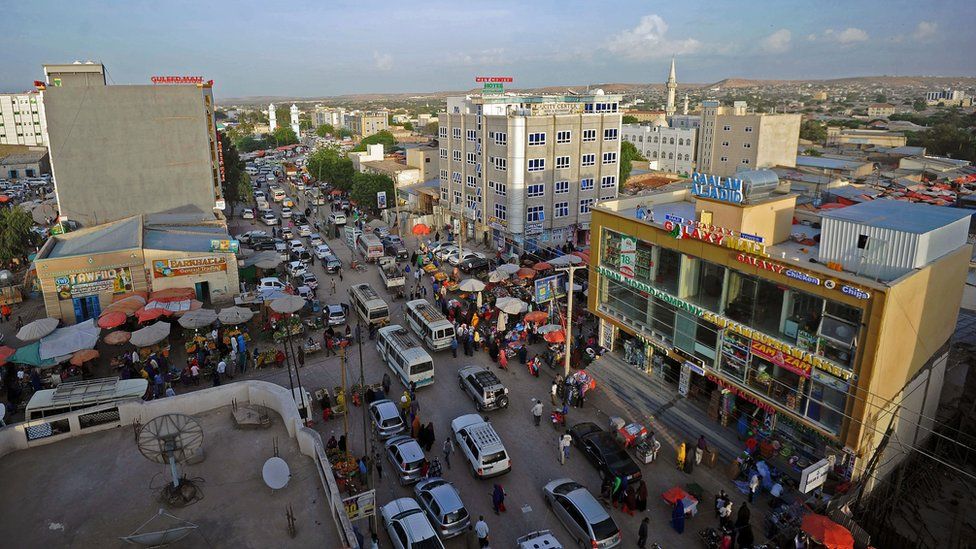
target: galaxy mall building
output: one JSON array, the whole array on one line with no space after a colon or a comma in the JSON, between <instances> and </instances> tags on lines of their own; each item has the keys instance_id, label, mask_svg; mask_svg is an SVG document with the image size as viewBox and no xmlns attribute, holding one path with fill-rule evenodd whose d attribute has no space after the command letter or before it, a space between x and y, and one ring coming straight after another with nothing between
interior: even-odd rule
<instances>
[{"instance_id":1,"label":"galaxy mall building","mask_svg":"<svg viewBox=\"0 0 976 549\"><path fill-rule=\"evenodd\" d=\"M828 458L835 474L848 479L861 474L891 423L896 437L905 445L918 445L929 433L940 397L950 336L953 332L972 250L966 239L972 211L885 200L811 213L795 209L797 196L769 170L755 170L721 178L702 175L647 195L602 202L593 209L589 307L599 318L601 345L648 375L647 381L668 388L696 403L714 422L715 431L728 430L742 438L755 431L766 443L762 449L797 474L802 466ZM882 477L906 453L902 445L889 445L874 476Z\"/></svg>"}]
</instances>

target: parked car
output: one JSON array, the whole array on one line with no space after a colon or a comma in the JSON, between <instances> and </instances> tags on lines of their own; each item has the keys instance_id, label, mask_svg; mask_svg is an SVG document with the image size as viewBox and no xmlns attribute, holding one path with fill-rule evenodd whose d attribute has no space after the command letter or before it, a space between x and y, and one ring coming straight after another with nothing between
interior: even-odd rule
<instances>
[{"instance_id":1,"label":"parked car","mask_svg":"<svg viewBox=\"0 0 976 549\"><path fill-rule=\"evenodd\" d=\"M503 474L511 471L511 460L500 438L490 424L477 414L467 414L455 418L450 425L460 452L464 455L471 467L472 474L477 478L486 478Z\"/></svg>"},{"instance_id":2,"label":"parked car","mask_svg":"<svg viewBox=\"0 0 976 549\"><path fill-rule=\"evenodd\" d=\"M290 209L291 208L295 207L295 203L293 199L289 197L285 197L282 201L282 206Z\"/></svg>"},{"instance_id":3,"label":"parked car","mask_svg":"<svg viewBox=\"0 0 976 549\"><path fill-rule=\"evenodd\" d=\"M269 226L276 225L278 224L278 220L276 216L271 212L267 212L261 215L261 219L263 223Z\"/></svg>"},{"instance_id":4,"label":"parked car","mask_svg":"<svg viewBox=\"0 0 976 549\"><path fill-rule=\"evenodd\" d=\"M462 261L458 266L461 271L467 273L476 273L481 271L485 271L489 268L489 263L488 259L481 257L474 257Z\"/></svg>"},{"instance_id":5,"label":"parked car","mask_svg":"<svg viewBox=\"0 0 976 549\"><path fill-rule=\"evenodd\" d=\"M570 534L580 546L604 549L619 546L621 542L621 532L616 524L599 501L583 486L568 477L548 482L543 489L545 500Z\"/></svg>"},{"instance_id":6,"label":"parked car","mask_svg":"<svg viewBox=\"0 0 976 549\"><path fill-rule=\"evenodd\" d=\"M258 288L262 289L285 289L285 284L275 277L267 277L260 279Z\"/></svg>"},{"instance_id":7,"label":"parked car","mask_svg":"<svg viewBox=\"0 0 976 549\"><path fill-rule=\"evenodd\" d=\"M470 523L470 517L457 490L451 483L440 477L431 477L419 482L415 487L416 499L427 514L432 524L441 536L446 539L464 533Z\"/></svg>"},{"instance_id":8,"label":"parked car","mask_svg":"<svg viewBox=\"0 0 976 549\"><path fill-rule=\"evenodd\" d=\"M280 214L283 219L287 219L292 217L292 211L290 207L282 207L281 210Z\"/></svg>"},{"instance_id":9,"label":"parked car","mask_svg":"<svg viewBox=\"0 0 976 549\"><path fill-rule=\"evenodd\" d=\"M278 252L284 254L288 254L288 247L285 241L280 239L274 239L274 249Z\"/></svg>"},{"instance_id":10,"label":"parked car","mask_svg":"<svg viewBox=\"0 0 976 549\"><path fill-rule=\"evenodd\" d=\"M601 478L619 476L626 477L629 483L635 483L642 475L640 468L631 457L618 443L613 433L604 430L597 424L590 422L584 422L576 424L569 429L574 445L582 451L588 459L600 472Z\"/></svg>"},{"instance_id":11,"label":"parked car","mask_svg":"<svg viewBox=\"0 0 976 549\"><path fill-rule=\"evenodd\" d=\"M298 235L302 237L309 237L312 233L312 229L308 224L303 224L298 226Z\"/></svg>"},{"instance_id":12,"label":"parked car","mask_svg":"<svg viewBox=\"0 0 976 549\"><path fill-rule=\"evenodd\" d=\"M249 244L252 238L256 237L263 238L268 238L271 236L266 231L260 230L252 230L240 234L235 237L239 241L244 244Z\"/></svg>"},{"instance_id":13,"label":"parked car","mask_svg":"<svg viewBox=\"0 0 976 549\"><path fill-rule=\"evenodd\" d=\"M304 214L297 210L293 210L292 218L293 222L297 225L304 224L309 224L308 220Z\"/></svg>"},{"instance_id":14,"label":"parked car","mask_svg":"<svg viewBox=\"0 0 976 549\"><path fill-rule=\"evenodd\" d=\"M476 365L464 366L458 370L458 379L460 387L473 399L478 410L483 411L506 408L509 403L508 390L494 373L484 366Z\"/></svg>"},{"instance_id":15,"label":"parked car","mask_svg":"<svg viewBox=\"0 0 976 549\"><path fill-rule=\"evenodd\" d=\"M550 530L539 530L520 537L516 540L517 549L563 549L562 545Z\"/></svg>"},{"instance_id":16,"label":"parked car","mask_svg":"<svg viewBox=\"0 0 976 549\"><path fill-rule=\"evenodd\" d=\"M304 243L300 240L296 239L291 239L288 243L289 251L301 250L305 249Z\"/></svg>"},{"instance_id":17,"label":"parked car","mask_svg":"<svg viewBox=\"0 0 976 549\"><path fill-rule=\"evenodd\" d=\"M286 226L287 227L282 227L281 232L281 237L284 239L291 240L294 238L294 234L291 228Z\"/></svg>"},{"instance_id":18,"label":"parked car","mask_svg":"<svg viewBox=\"0 0 976 549\"><path fill-rule=\"evenodd\" d=\"M335 255L330 253L325 256L322 260L322 263L324 267L326 272L331 274L337 272L342 266L342 262Z\"/></svg>"},{"instance_id":19,"label":"parked car","mask_svg":"<svg viewBox=\"0 0 976 549\"><path fill-rule=\"evenodd\" d=\"M401 485L405 485L415 483L421 479L423 467L426 461L424 453L418 442L409 436L405 435L396 435L386 441L385 446L387 457L397 475Z\"/></svg>"},{"instance_id":20,"label":"parked car","mask_svg":"<svg viewBox=\"0 0 976 549\"><path fill-rule=\"evenodd\" d=\"M307 272L301 276L301 283L309 287L313 290L317 289L319 285L317 279L313 273Z\"/></svg>"},{"instance_id":21,"label":"parked car","mask_svg":"<svg viewBox=\"0 0 976 549\"><path fill-rule=\"evenodd\" d=\"M379 438L385 439L398 434L404 431L406 427L396 404L392 401L388 399L383 399L372 402L369 406L369 413L373 430ZM332 307L339 307L336 305L330 305L330 311Z\"/></svg>"},{"instance_id":22,"label":"parked car","mask_svg":"<svg viewBox=\"0 0 976 549\"><path fill-rule=\"evenodd\" d=\"M348 305L344 304L330 304L325 306L324 313L327 324L330 326L344 325L347 320Z\"/></svg>"},{"instance_id":23,"label":"parked car","mask_svg":"<svg viewBox=\"0 0 976 549\"><path fill-rule=\"evenodd\" d=\"M306 273L306 269L305 264L300 261L292 261L287 264L286 270L289 276L293 278L297 278Z\"/></svg>"},{"instance_id":24,"label":"parked car","mask_svg":"<svg viewBox=\"0 0 976 549\"><path fill-rule=\"evenodd\" d=\"M328 255L332 255L332 251L330 247L324 244L320 244L314 248L313 254L320 260L324 260Z\"/></svg>"},{"instance_id":25,"label":"parked car","mask_svg":"<svg viewBox=\"0 0 976 549\"><path fill-rule=\"evenodd\" d=\"M445 260L451 254L457 251L458 249L455 245L451 244L447 244L439 247L434 251L434 255L441 260Z\"/></svg>"},{"instance_id":26,"label":"parked car","mask_svg":"<svg viewBox=\"0 0 976 549\"><path fill-rule=\"evenodd\" d=\"M253 220L255 218L255 214L254 210L249 208L246 208L242 210L241 214L241 218L244 219L249 219Z\"/></svg>"},{"instance_id":27,"label":"parked car","mask_svg":"<svg viewBox=\"0 0 976 549\"><path fill-rule=\"evenodd\" d=\"M458 250L448 255L447 259L450 264L457 266L463 261L470 259L479 257L484 258L484 255L478 252L473 251L469 250L462 251Z\"/></svg>"},{"instance_id":28,"label":"parked car","mask_svg":"<svg viewBox=\"0 0 976 549\"><path fill-rule=\"evenodd\" d=\"M384 251L386 255L393 257L398 261L409 259L409 253L406 247L401 243L388 241L384 243Z\"/></svg>"},{"instance_id":29,"label":"parked car","mask_svg":"<svg viewBox=\"0 0 976 549\"><path fill-rule=\"evenodd\" d=\"M380 514L394 549L443 549L443 545L419 504L411 498L399 498L388 503L380 508Z\"/></svg>"},{"instance_id":30,"label":"parked car","mask_svg":"<svg viewBox=\"0 0 976 549\"><path fill-rule=\"evenodd\" d=\"M324 244L324 240L319 233L311 233L309 236L309 242L310 246L315 247L320 246Z\"/></svg>"},{"instance_id":31,"label":"parked car","mask_svg":"<svg viewBox=\"0 0 976 549\"><path fill-rule=\"evenodd\" d=\"M269 238L255 241L251 243L251 248L257 251L276 250L276 245L275 241Z\"/></svg>"},{"instance_id":32,"label":"parked car","mask_svg":"<svg viewBox=\"0 0 976 549\"><path fill-rule=\"evenodd\" d=\"M329 224L339 226L344 226L347 222L345 214L336 212L329 215L328 220Z\"/></svg>"}]
</instances>

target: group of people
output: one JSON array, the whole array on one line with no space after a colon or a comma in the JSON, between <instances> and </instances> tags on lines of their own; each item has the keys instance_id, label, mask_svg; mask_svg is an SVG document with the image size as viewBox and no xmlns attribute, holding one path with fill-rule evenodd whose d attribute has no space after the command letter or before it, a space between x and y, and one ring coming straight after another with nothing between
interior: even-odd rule
<instances>
[{"instance_id":1,"label":"group of people","mask_svg":"<svg viewBox=\"0 0 976 549\"><path fill-rule=\"evenodd\" d=\"M648 492L646 482L642 479L636 484L630 484L626 477L619 475L611 476L607 475L604 479L601 488L601 499L605 502L609 501L612 507L617 509L618 503L622 512L633 515L635 511L646 512Z\"/></svg>"}]
</instances>

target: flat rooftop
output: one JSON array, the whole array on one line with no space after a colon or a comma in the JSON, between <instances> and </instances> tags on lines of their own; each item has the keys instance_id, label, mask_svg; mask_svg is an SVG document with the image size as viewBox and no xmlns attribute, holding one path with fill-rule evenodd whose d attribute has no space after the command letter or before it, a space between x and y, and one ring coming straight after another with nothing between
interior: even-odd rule
<instances>
[{"instance_id":1,"label":"flat rooftop","mask_svg":"<svg viewBox=\"0 0 976 549\"><path fill-rule=\"evenodd\" d=\"M157 489L170 480L169 467L146 460L135 446L133 428L123 427L79 436L0 457L0 500L6 502L0 523L0 535L7 547L129 547L118 539L131 534L164 507L157 499ZM271 410L272 424L268 429L236 430L229 406L194 416L203 428L205 459L200 463L183 467L187 477L202 479L202 499L187 507L165 509L171 514L197 525L197 529L172 547L241 547L320 546L338 538L313 460L301 454L296 442L290 438L281 418ZM262 465L272 454L276 438L280 456L290 466L291 480L283 490L272 491L262 481ZM296 518L296 538L289 538L285 513L290 505Z\"/></svg>"},{"instance_id":2,"label":"flat rooftop","mask_svg":"<svg viewBox=\"0 0 976 549\"><path fill-rule=\"evenodd\" d=\"M894 200L873 200L842 208L822 212L823 217L865 224L870 226L920 234L932 231L973 215L975 211L961 208L952 208Z\"/></svg>"}]
</instances>

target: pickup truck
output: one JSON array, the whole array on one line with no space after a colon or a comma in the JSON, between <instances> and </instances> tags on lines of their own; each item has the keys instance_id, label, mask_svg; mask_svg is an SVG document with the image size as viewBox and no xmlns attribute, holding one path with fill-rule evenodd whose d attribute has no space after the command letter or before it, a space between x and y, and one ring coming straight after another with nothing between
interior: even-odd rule
<instances>
[{"instance_id":1,"label":"pickup truck","mask_svg":"<svg viewBox=\"0 0 976 549\"><path fill-rule=\"evenodd\" d=\"M394 258L387 256L381 256L378 260L380 275L387 289L392 290L396 288L402 288L405 284L405 279L404 272L397 264Z\"/></svg>"}]
</instances>

